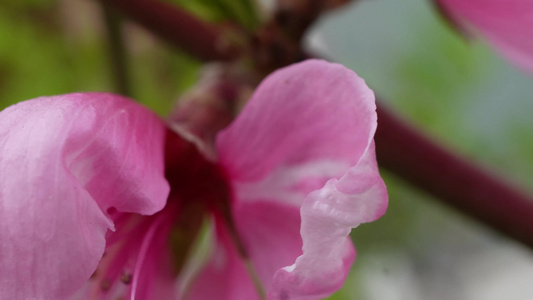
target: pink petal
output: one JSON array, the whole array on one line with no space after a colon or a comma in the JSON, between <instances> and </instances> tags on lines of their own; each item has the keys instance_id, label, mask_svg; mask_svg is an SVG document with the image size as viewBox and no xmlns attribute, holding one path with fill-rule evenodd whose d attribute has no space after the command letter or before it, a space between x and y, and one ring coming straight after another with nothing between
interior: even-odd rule
<instances>
[{"instance_id":1,"label":"pink petal","mask_svg":"<svg viewBox=\"0 0 533 300\"><path fill-rule=\"evenodd\" d=\"M246 269L244 262L238 253L224 225L220 223L217 223L216 247L213 251L208 263L197 276L194 280L190 289L185 295L184 299L195 300L210 300L214 299L221 300L260 300L259 295L253 284L252 280Z\"/></svg>"},{"instance_id":2,"label":"pink petal","mask_svg":"<svg viewBox=\"0 0 533 300\"><path fill-rule=\"evenodd\" d=\"M264 291L270 290L274 273L281 268L293 263L296 257L302 254L302 241L300 235L300 213L298 208L279 204L268 200L249 203L240 203L233 207L234 220L241 239L246 249L248 257ZM189 299L194 300L215 299L240 300L259 299L259 295L244 264L243 259L237 252L225 229L218 226L219 231L217 245L210 262L196 281L194 291Z\"/></svg>"},{"instance_id":3,"label":"pink petal","mask_svg":"<svg viewBox=\"0 0 533 300\"><path fill-rule=\"evenodd\" d=\"M448 13L461 21L470 23L476 28L497 48L512 61L523 68L533 71L533 1L529 0L437 0Z\"/></svg>"},{"instance_id":4,"label":"pink petal","mask_svg":"<svg viewBox=\"0 0 533 300\"><path fill-rule=\"evenodd\" d=\"M300 234L300 225L301 221L299 208L280 204L273 201L266 200L237 204L233 209L233 214L235 217L235 223L248 255L251 260L259 278L266 292L272 288L272 281L275 273L281 268L293 264L296 258L302 254L302 240Z\"/></svg>"},{"instance_id":5,"label":"pink petal","mask_svg":"<svg viewBox=\"0 0 533 300\"><path fill-rule=\"evenodd\" d=\"M226 130L219 134L217 144L221 163L229 174L235 194L234 215L248 250L263 282L269 291L268 299L320 299L329 295L341 287L356 254L348 237L350 229L362 223L374 220L385 212L387 204L386 190L378 172L372 139L377 127L374 95L361 78L343 66L316 60L311 60L282 69L265 79L239 117ZM287 208L301 206L301 237L303 241L303 254L293 248L301 241L295 234L294 217L279 217L285 215L266 205L260 215L239 210L247 204L258 204L264 201L272 205L276 203ZM247 213L273 227L277 230L268 231L268 227L242 215ZM254 231L259 236L278 244L268 246L252 236ZM273 280L267 279L273 274ZM271 225L278 218L277 224Z\"/></svg>"},{"instance_id":6,"label":"pink petal","mask_svg":"<svg viewBox=\"0 0 533 300\"><path fill-rule=\"evenodd\" d=\"M0 288L3 297L11 299L32 299L36 298L59 299L68 298L87 280L94 270L104 251L106 230L114 226L105 213L112 207L122 211L152 214L164 206L169 189L163 173L164 124L146 109L122 97L97 93L91 94L74 94L34 99L9 107L0 113L0 241Z\"/></svg>"},{"instance_id":7,"label":"pink petal","mask_svg":"<svg viewBox=\"0 0 533 300\"><path fill-rule=\"evenodd\" d=\"M243 111L229 127L218 135L217 146L221 163L232 179L237 200L273 199L282 203L299 206L308 193L322 187L329 178L338 178L344 174L349 167L355 165L366 150L376 128L376 118L373 92L366 86L365 82L352 71L340 65L318 60L309 60L276 71L262 82Z\"/></svg>"},{"instance_id":8,"label":"pink petal","mask_svg":"<svg viewBox=\"0 0 533 300\"><path fill-rule=\"evenodd\" d=\"M302 219L301 233L303 241L303 253L293 265L280 270L275 274L273 288L268 295L268 299L285 299L298 300L321 299L331 294L342 286L354 258L355 254L348 237L351 230L362 223L374 221L385 213L388 201L385 185L379 175L375 158L374 146L372 142L364 155L356 166L352 168L340 179L332 179L326 183L325 187L309 194L304 201L301 211Z\"/></svg>"}]
</instances>

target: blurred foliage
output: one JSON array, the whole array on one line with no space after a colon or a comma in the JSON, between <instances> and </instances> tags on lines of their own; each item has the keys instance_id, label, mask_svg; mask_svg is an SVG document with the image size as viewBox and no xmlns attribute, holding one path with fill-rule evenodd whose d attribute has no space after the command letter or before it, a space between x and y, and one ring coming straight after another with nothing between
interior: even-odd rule
<instances>
[{"instance_id":1,"label":"blurred foliage","mask_svg":"<svg viewBox=\"0 0 533 300\"><path fill-rule=\"evenodd\" d=\"M80 91L107 91L112 92L111 63L108 57L105 30L101 24L100 10L93 4L80 1L24 1L17 4L0 6L0 109L16 102L41 96L68 93ZM134 25L126 23L126 41L130 49L131 63L130 67L134 98L162 115L167 114L176 97L194 82L200 63L176 50L165 47L156 39Z\"/></svg>"},{"instance_id":2,"label":"blurred foliage","mask_svg":"<svg viewBox=\"0 0 533 300\"><path fill-rule=\"evenodd\" d=\"M533 91L530 87L533 80L530 74L523 74L497 53L489 46L480 41L466 40L458 35L435 16L420 26L413 16L412 33L418 36L418 46L411 47L411 51L399 57L394 68L392 87L394 98L390 104L403 113L424 131L429 132L449 148L457 151L470 159L488 167L510 181L516 181L522 185L533 189L533 161L529 150L533 142L532 130L533 122L529 115L533 108Z\"/></svg>"},{"instance_id":3,"label":"blurred foliage","mask_svg":"<svg viewBox=\"0 0 533 300\"><path fill-rule=\"evenodd\" d=\"M519 186L533 188L533 121L528 115L533 109L533 78L516 70L484 44L477 41L466 41L449 28L432 12L429 4L412 1L401 2L385 1L387 3L361 3L353 13L340 14L321 27L324 41L343 63L350 66L369 83L378 96L385 95L382 100L442 145L483 166L508 182L517 182ZM358 258L346 283L339 293L330 298L335 300L372 299L380 300L399 299L455 299L451 290L442 295L425 286L430 277L438 278L436 272L451 283L458 262L472 255L477 255L492 245L503 243L499 235L423 193L414 189L392 174L381 171L389 192L389 206L386 214L376 222L364 224L351 232L358 251ZM417 279L423 287L417 298L398 293L394 298L380 298L368 291L379 286L368 287L367 270L378 268L382 285L387 283L386 278L399 283L402 275L394 275L394 265L382 270L369 259L377 255L379 260L386 260L389 255L417 270ZM357 28L356 36L350 38L353 42L349 43L345 28ZM377 11L388 17L387 22L371 20ZM460 286L456 283L455 287L459 292ZM375 57L367 56L376 53Z\"/></svg>"},{"instance_id":4,"label":"blurred foliage","mask_svg":"<svg viewBox=\"0 0 533 300\"><path fill-rule=\"evenodd\" d=\"M56 0L4 0L2 4L3 8L18 9L40 9L48 7L50 5L54 4L58 1Z\"/></svg>"}]
</instances>

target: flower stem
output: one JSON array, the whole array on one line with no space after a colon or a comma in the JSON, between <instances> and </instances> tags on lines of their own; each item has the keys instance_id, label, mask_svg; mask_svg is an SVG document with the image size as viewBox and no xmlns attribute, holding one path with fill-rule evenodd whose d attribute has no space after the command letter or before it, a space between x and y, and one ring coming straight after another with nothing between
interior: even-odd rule
<instances>
[{"instance_id":1,"label":"flower stem","mask_svg":"<svg viewBox=\"0 0 533 300\"><path fill-rule=\"evenodd\" d=\"M110 63L112 70L116 92L126 96L132 97L131 87L128 69L128 57L124 41L124 38L122 30L122 23L119 17L107 4L102 2L101 5L103 17L107 33Z\"/></svg>"}]
</instances>

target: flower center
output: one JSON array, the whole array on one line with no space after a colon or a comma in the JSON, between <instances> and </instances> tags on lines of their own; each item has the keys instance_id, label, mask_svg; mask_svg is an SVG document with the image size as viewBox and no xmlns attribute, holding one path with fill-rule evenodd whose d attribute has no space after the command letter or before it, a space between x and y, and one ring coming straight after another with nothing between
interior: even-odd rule
<instances>
[{"instance_id":1,"label":"flower center","mask_svg":"<svg viewBox=\"0 0 533 300\"><path fill-rule=\"evenodd\" d=\"M230 210L231 190L223 170L213 162L204 157L195 145L181 138L169 129L167 133L165 153L165 176L171 187L170 193L165 207L159 212L148 217L130 213L122 213L112 209L108 213L115 224L116 231L108 233L106 237L106 250L91 281L90 298L96 299L104 293L108 295L142 295L148 292L155 278L149 278L149 274L153 274L153 269L158 269L158 272L165 272L171 277L177 277L182 271L193 247L200 234L201 229L206 217L211 214L228 224L232 223Z\"/></svg>"},{"instance_id":2,"label":"flower center","mask_svg":"<svg viewBox=\"0 0 533 300\"><path fill-rule=\"evenodd\" d=\"M169 129L167 133L165 156L165 175L171 187L170 193L167 205L175 205L176 214L170 237L175 269L177 273L181 271L198 236L206 216L212 214L217 218L221 218L227 226L233 229L230 206L232 197L228 179L224 171L221 167L204 156L194 144L183 139Z\"/></svg>"}]
</instances>

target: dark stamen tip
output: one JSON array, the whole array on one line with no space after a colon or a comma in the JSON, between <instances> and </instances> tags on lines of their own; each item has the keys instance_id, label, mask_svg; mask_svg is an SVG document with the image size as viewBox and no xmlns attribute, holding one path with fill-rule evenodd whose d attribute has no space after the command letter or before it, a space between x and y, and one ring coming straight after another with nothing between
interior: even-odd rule
<instances>
[{"instance_id":1,"label":"dark stamen tip","mask_svg":"<svg viewBox=\"0 0 533 300\"><path fill-rule=\"evenodd\" d=\"M128 284L130 284L132 280L132 274L130 273L124 272L121 274L120 281L127 285Z\"/></svg>"},{"instance_id":2,"label":"dark stamen tip","mask_svg":"<svg viewBox=\"0 0 533 300\"><path fill-rule=\"evenodd\" d=\"M107 279L103 279L101 282L100 286L101 290L105 292L109 291L109 290L111 287L111 280Z\"/></svg>"}]
</instances>

